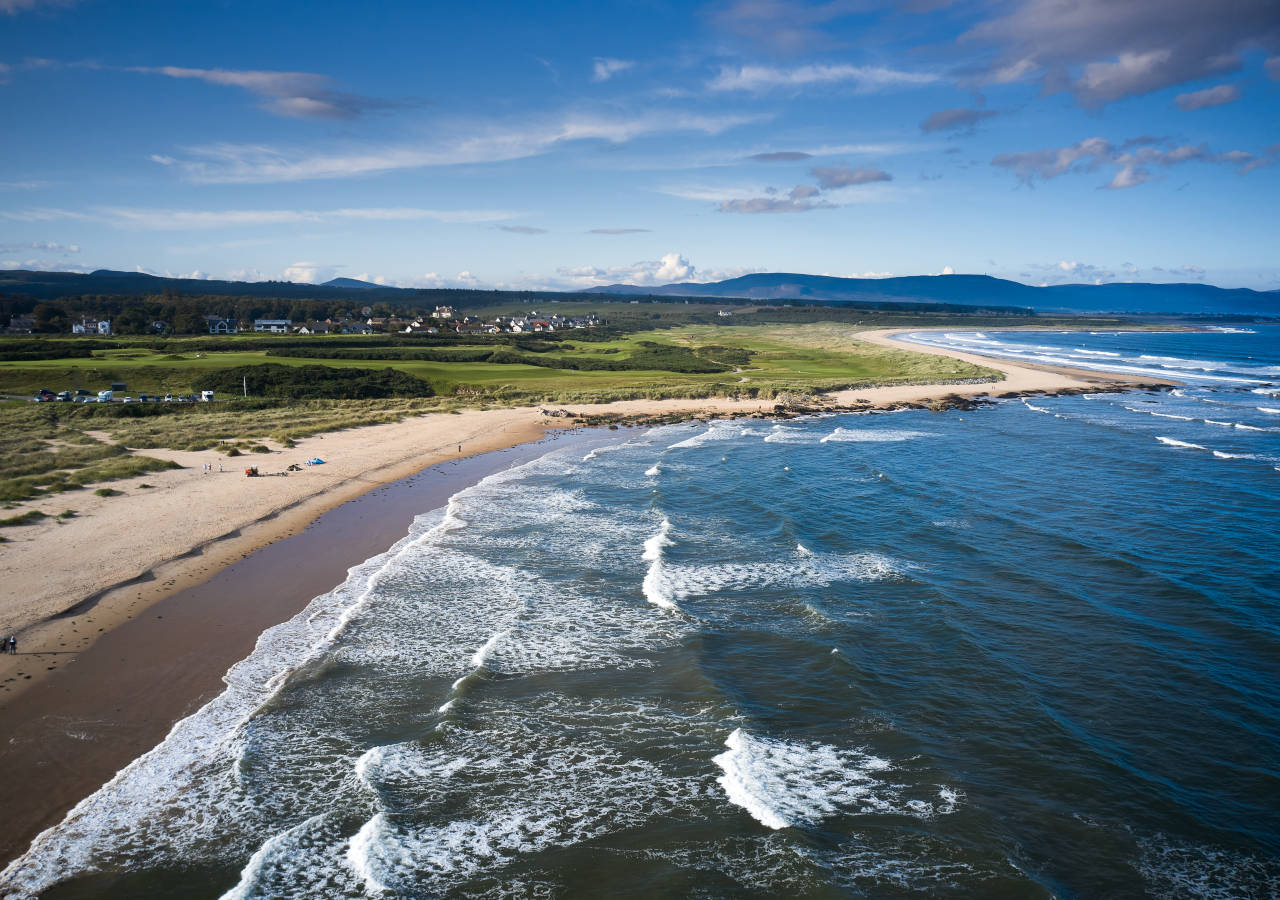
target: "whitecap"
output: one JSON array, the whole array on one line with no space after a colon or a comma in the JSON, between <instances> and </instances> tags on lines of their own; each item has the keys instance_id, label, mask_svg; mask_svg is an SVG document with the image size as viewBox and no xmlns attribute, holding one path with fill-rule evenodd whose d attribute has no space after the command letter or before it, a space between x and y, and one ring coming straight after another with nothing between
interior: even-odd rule
<instances>
[{"instance_id":1,"label":"whitecap","mask_svg":"<svg viewBox=\"0 0 1280 900\"><path fill-rule=\"evenodd\" d=\"M838 427L832 433L825 436L821 439L821 443L836 442L896 442L912 440L920 438L936 436L936 433L903 429L849 429Z\"/></svg>"},{"instance_id":2,"label":"whitecap","mask_svg":"<svg viewBox=\"0 0 1280 900\"><path fill-rule=\"evenodd\" d=\"M827 744L790 742L753 736L738 727L725 739L727 750L712 759L723 773L716 779L731 803L744 809L761 824L775 830L796 826L816 825L833 815L879 813L906 814L924 818L954 811L957 794L945 787L946 795L938 794L939 803L905 795L904 786L881 781L877 776L894 768L889 761L859 749L843 750Z\"/></svg>"},{"instance_id":3,"label":"whitecap","mask_svg":"<svg viewBox=\"0 0 1280 900\"><path fill-rule=\"evenodd\" d=\"M1164 444L1172 447L1179 448L1203 450L1209 449L1197 444L1186 442L1163 436L1157 436L1157 441Z\"/></svg>"}]
</instances>

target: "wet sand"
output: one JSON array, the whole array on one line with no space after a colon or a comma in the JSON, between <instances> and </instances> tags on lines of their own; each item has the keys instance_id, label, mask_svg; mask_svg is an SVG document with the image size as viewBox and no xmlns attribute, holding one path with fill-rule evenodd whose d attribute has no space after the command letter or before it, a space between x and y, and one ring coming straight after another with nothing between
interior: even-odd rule
<instances>
[{"instance_id":1,"label":"wet sand","mask_svg":"<svg viewBox=\"0 0 1280 900\"><path fill-rule=\"evenodd\" d=\"M379 488L328 511L297 534L271 544L218 572L211 579L158 601L78 653L74 664L58 671L8 702L3 714L8 739L0 746L0 852L6 863L21 853L40 831L58 822L72 806L94 791L120 769L161 741L173 725L221 692L224 672L251 652L261 632L295 615L312 599L344 581L348 568L384 551L404 536L416 515L444 506L449 496L487 476L538 457L560 446L594 446L622 439L616 431L552 432L542 440L430 467L420 473ZM36 654L18 654L20 667L37 661Z\"/></svg>"}]
</instances>

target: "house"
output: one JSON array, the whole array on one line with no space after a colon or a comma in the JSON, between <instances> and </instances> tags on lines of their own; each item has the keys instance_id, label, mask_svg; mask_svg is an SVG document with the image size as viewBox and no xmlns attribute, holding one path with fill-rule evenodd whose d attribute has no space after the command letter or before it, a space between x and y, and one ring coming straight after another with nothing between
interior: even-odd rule
<instances>
[{"instance_id":1,"label":"house","mask_svg":"<svg viewBox=\"0 0 1280 900\"><path fill-rule=\"evenodd\" d=\"M436 306L433 312L430 314L432 318L449 320L455 318L455 311L453 306Z\"/></svg>"},{"instance_id":2,"label":"house","mask_svg":"<svg viewBox=\"0 0 1280 900\"><path fill-rule=\"evenodd\" d=\"M722 310L724 309L718 311L717 316L726 318L732 316L732 312L728 310Z\"/></svg>"},{"instance_id":3,"label":"house","mask_svg":"<svg viewBox=\"0 0 1280 900\"><path fill-rule=\"evenodd\" d=\"M340 328L341 334L348 335L356 334L363 335L374 334L374 328L369 324L358 322L349 322L343 324Z\"/></svg>"},{"instance_id":4,"label":"house","mask_svg":"<svg viewBox=\"0 0 1280 900\"><path fill-rule=\"evenodd\" d=\"M24 316L12 316L6 331L10 334L32 334L36 323L32 317Z\"/></svg>"},{"instance_id":5,"label":"house","mask_svg":"<svg viewBox=\"0 0 1280 900\"><path fill-rule=\"evenodd\" d=\"M301 326L297 329L297 334L330 334L334 327L330 322L324 321L315 321Z\"/></svg>"},{"instance_id":6,"label":"house","mask_svg":"<svg viewBox=\"0 0 1280 900\"><path fill-rule=\"evenodd\" d=\"M292 325L292 321L288 319L255 319L253 331L257 332L288 333L291 329Z\"/></svg>"},{"instance_id":7,"label":"house","mask_svg":"<svg viewBox=\"0 0 1280 900\"><path fill-rule=\"evenodd\" d=\"M112 333L110 320L104 320L86 319L82 318L80 322L72 325L72 333L80 335L111 335Z\"/></svg>"},{"instance_id":8,"label":"house","mask_svg":"<svg viewBox=\"0 0 1280 900\"><path fill-rule=\"evenodd\" d=\"M211 315L207 315L203 317L207 324L208 330L210 334L234 334L238 333L238 323L233 319L229 319Z\"/></svg>"}]
</instances>

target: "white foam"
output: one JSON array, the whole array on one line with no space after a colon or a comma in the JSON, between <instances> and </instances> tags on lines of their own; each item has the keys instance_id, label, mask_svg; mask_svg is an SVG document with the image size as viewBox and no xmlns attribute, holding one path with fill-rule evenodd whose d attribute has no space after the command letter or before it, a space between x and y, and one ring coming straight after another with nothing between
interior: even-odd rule
<instances>
[{"instance_id":1,"label":"white foam","mask_svg":"<svg viewBox=\"0 0 1280 900\"><path fill-rule=\"evenodd\" d=\"M815 436L803 430L776 425L771 433L764 437L764 442L793 444L800 443L810 443Z\"/></svg>"},{"instance_id":2,"label":"white foam","mask_svg":"<svg viewBox=\"0 0 1280 900\"><path fill-rule=\"evenodd\" d=\"M390 841L384 813L378 813L366 822L351 839L346 856L346 862L353 872L363 883L366 893L374 895L387 892L390 888L385 880L388 876L387 868L380 857L383 849Z\"/></svg>"},{"instance_id":3,"label":"white foam","mask_svg":"<svg viewBox=\"0 0 1280 900\"><path fill-rule=\"evenodd\" d=\"M661 474L661 470L659 464L656 463L644 472L644 475L650 477L655 477Z\"/></svg>"},{"instance_id":4,"label":"white foam","mask_svg":"<svg viewBox=\"0 0 1280 900\"><path fill-rule=\"evenodd\" d=\"M713 423L704 431L689 438L670 445L667 449L696 448L711 442L731 439L740 436L740 426L718 421Z\"/></svg>"},{"instance_id":5,"label":"white foam","mask_svg":"<svg viewBox=\"0 0 1280 900\"><path fill-rule=\"evenodd\" d=\"M1031 404L1031 403L1024 398L1023 397L1022 402L1029 410L1047 414L1052 414L1051 410Z\"/></svg>"},{"instance_id":6,"label":"white foam","mask_svg":"<svg viewBox=\"0 0 1280 900\"><path fill-rule=\"evenodd\" d=\"M676 610L675 592L667 573L664 561L664 548L670 546L674 543L669 537L672 527L669 519L664 518L658 532L645 541L641 559L650 563L642 584L642 590L648 602L665 609Z\"/></svg>"},{"instance_id":7,"label":"white foam","mask_svg":"<svg viewBox=\"0 0 1280 900\"><path fill-rule=\"evenodd\" d=\"M902 429L848 429L838 426L832 433L825 436L821 439L821 443L836 442L898 442L936 436L936 433Z\"/></svg>"},{"instance_id":8,"label":"white foam","mask_svg":"<svg viewBox=\"0 0 1280 900\"><path fill-rule=\"evenodd\" d=\"M236 885L221 896L220 900L247 900L250 896L267 864L287 848L295 836L309 829L324 819L325 813L312 817L269 839L255 852L241 872L240 879Z\"/></svg>"},{"instance_id":9,"label":"white foam","mask_svg":"<svg viewBox=\"0 0 1280 900\"><path fill-rule=\"evenodd\" d=\"M1280 408L1261 407L1257 407L1258 410L1264 413L1276 415L1280 415Z\"/></svg>"},{"instance_id":10,"label":"white foam","mask_svg":"<svg viewBox=\"0 0 1280 900\"><path fill-rule=\"evenodd\" d=\"M471 665L476 668L480 668L484 666L498 643L506 634L506 630L500 630L493 633L484 644L473 655L471 661Z\"/></svg>"},{"instance_id":11,"label":"white foam","mask_svg":"<svg viewBox=\"0 0 1280 900\"><path fill-rule=\"evenodd\" d=\"M1186 442L1163 436L1157 436L1157 441L1171 447L1180 448L1202 450L1209 449L1197 444Z\"/></svg>"},{"instance_id":12,"label":"white foam","mask_svg":"<svg viewBox=\"0 0 1280 900\"><path fill-rule=\"evenodd\" d=\"M796 546L796 552L800 555L806 557L812 557L814 553L803 545L798 543Z\"/></svg>"},{"instance_id":13,"label":"white foam","mask_svg":"<svg viewBox=\"0 0 1280 900\"><path fill-rule=\"evenodd\" d=\"M889 761L861 750L843 750L824 744L791 742L755 737L738 728L724 741L728 750L714 757L713 762L723 771L717 780L730 802L744 809L765 827L777 830L793 826L814 825L837 813L889 813L913 815L924 818L954 811L957 799L955 793L944 787L938 802L907 796L903 786L877 780L876 776L894 768Z\"/></svg>"}]
</instances>

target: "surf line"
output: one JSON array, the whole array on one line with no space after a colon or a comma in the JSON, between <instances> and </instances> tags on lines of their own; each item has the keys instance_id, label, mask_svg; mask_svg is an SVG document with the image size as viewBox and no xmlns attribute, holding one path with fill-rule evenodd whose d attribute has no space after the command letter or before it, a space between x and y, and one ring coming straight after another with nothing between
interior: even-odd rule
<instances>
[{"instance_id":1,"label":"surf line","mask_svg":"<svg viewBox=\"0 0 1280 900\"><path fill-rule=\"evenodd\" d=\"M664 609L678 612L679 609L675 602L676 590L665 562L665 548L674 544L670 537L672 526L670 520L664 516L658 531L644 542L642 559L650 564L643 580L642 589L648 602Z\"/></svg>"}]
</instances>

